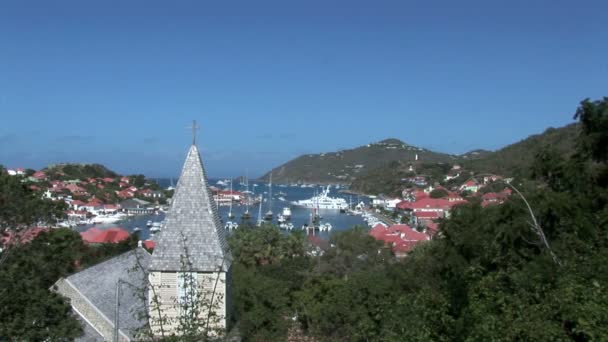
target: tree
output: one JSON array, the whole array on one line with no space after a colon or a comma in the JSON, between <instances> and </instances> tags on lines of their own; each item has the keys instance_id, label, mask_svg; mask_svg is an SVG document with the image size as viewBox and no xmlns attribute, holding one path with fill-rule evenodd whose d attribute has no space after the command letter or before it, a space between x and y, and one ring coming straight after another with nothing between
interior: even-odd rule
<instances>
[{"instance_id":1,"label":"tree","mask_svg":"<svg viewBox=\"0 0 608 342\"><path fill-rule=\"evenodd\" d=\"M448 194L447 190L440 188L439 189L435 189L430 192L429 196L432 198L443 198L448 196Z\"/></svg>"},{"instance_id":2,"label":"tree","mask_svg":"<svg viewBox=\"0 0 608 342\"><path fill-rule=\"evenodd\" d=\"M58 229L41 234L30 243L15 247L8 253L4 263L0 267L0 314L3 318L0 322L0 340L58 340L75 338L81 334L80 322L73 315L69 303L62 297L48 289L60 278L74 271L76 262L82 254L85 247L79 234L67 229Z\"/></svg>"}]
</instances>

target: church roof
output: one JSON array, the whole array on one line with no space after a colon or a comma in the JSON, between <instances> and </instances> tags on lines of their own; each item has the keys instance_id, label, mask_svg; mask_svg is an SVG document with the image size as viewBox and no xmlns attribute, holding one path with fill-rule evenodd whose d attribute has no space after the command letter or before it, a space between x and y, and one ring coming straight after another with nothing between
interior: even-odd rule
<instances>
[{"instance_id":1,"label":"church roof","mask_svg":"<svg viewBox=\"0 0 608 342\"><path fill-rule=\"evenodd\" d=\"M93 266L60 280L56 284L58 292L71 299L73 307L79 307L78 315L81 320L87 323L84 327L84 336L77 340L88 341L99 341L108 340L109 335L99 339L99 328L105 326L113 328L115 320L116 298L116 285L119 279L124 282L121 289L119 312L121 333L131 339L135 338L138 332L147 322L142 314L146 312L146 298L142 294L147 285L147 270L151 257L149 253L140 247Z\"/></svg>"},{"instance_id":2,"label":"church roof","mask_svg":"<svg viewBox=\"0 0 608 342\"><path fill-rule=\"evenodd\" d=\"M193 144L188 153L164 225L159 235L152 258L150 271L187 271L208 272L229 269L232 259L225 235L225 231L220 222L216 207L208 183L198 148Z\"/></svg>"}]
</instances>

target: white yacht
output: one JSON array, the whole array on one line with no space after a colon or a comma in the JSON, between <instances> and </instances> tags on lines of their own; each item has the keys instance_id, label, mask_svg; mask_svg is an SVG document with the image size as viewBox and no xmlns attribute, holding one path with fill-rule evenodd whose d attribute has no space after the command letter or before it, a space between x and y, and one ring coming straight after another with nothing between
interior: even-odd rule
<instances>
[{"instance_id":1,"label":"white yacht","mask_svg":"<svg viewBox=\"0 0 608 342\"><path fill-rule=\"evenodd\" d=\"M291 214L291 209L288 207L284 207L282 211L282 216L287 220L289 220L291 218L292 212Z\"/></svg>"},{"instance_id":2,"label":"white yacht","mask_svg":"<svg viewBox=\"0 0 608 342\"><path fill-rule=\"evenodd\" d=\"M292 202L293 205L309 208L317 209L342 210L348 208L348 204L345 199L336 197L329 197L329 185L322 193L309 199L296 201Z\"/></svg>"}]
</instances>

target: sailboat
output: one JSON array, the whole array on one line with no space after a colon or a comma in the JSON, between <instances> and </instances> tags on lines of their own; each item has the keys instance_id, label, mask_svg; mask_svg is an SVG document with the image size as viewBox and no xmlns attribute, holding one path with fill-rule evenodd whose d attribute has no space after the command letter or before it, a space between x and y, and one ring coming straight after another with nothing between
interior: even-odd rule
<instances>
[{"instance_id":1,"label":"sailboat","mask_svg":"<svg viewBox=\"0 0 608 342\"><path fill-rule=\"evenodd\" d=\"M263 222L262 215L262 210L263 196L259 199L261 199L259 203L258 218L257 222L257 226L261 226Z\"/></svg>"},{"instance_id":2,"label":"sailboat","mask_svg":"<svg viewBox=\"0 0 608 342\"><path fill-rule=\"evenodd\" d=\"M229 209L228 218L230 219L234 219L235 217L236 216L232 213L233 195L233 189L232 185L233 181L231 178L230 183L230 194L231 198L229 204Z\"/></svg>"},{"instance_id":3,"label":"sailboat","mask_svg":"<svg viewBox=\"0 0 608 342\"><path fill-rule=\"evenodd\" d=\"M264 219L269 221L272 220L273 216L272 207L272 172L270 173L269 190L268 210L266 213L264 217Z\"/></svg>"},{"instance_id":4,"label":"sailboat","mask_svg":"<svg viewBox=\"0 0 608 342\"><path fill-rule=\"evenodd\" d=\"M242 216L243 221L244 220L247 220L251 218L251 214L249 212L249 204L251 196L250 192L249 194L248 174L245 179L246 192L245 193L246 198L243 199L245 199L246 209Z\"/></svg>"}]
</instances>

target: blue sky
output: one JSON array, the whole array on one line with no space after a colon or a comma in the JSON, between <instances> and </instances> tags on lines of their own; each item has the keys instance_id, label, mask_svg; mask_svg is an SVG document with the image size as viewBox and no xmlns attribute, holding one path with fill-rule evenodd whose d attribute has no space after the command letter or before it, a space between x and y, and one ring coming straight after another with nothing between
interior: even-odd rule
<instances>
[{"instance_id":1,"label":"blue sky","mask_svg":"<svg viewBox=\"0 0 608 342\"><path fill-rule=\"evenodd\" d=\"M99 162L121 173L143 173L152 177L177 176L192 137L187 127L194 118L202 125L197 138L211 176L256 175L301 154L334 151L394 136L408 143L448 153L462 153L475 148L496 149L546 129L569 123L580 99L608 96L608 48L607 1L219 1L5 1L0 2L0 165L38 168L57 162Z\"/></svg>"}]
</instances>

